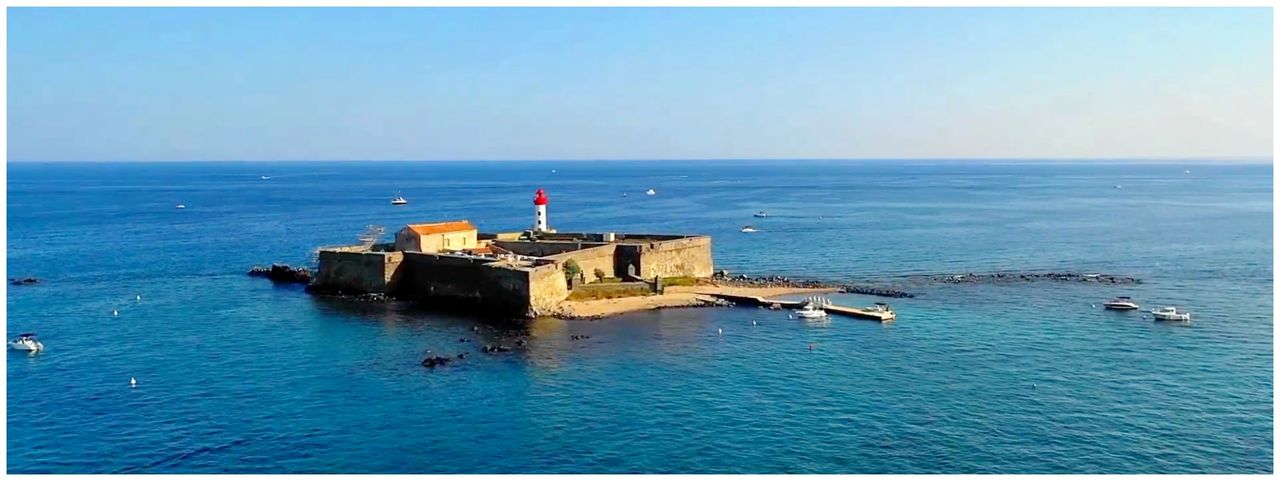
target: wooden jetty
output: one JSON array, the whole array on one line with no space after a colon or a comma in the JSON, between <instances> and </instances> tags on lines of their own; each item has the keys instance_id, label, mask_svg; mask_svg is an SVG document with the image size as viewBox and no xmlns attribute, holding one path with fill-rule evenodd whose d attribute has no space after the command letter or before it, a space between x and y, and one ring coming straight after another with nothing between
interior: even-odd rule
<instances>
[{"instance_id":1,"label":"wooden jetty","mask_svg":"<svg viewBox=\"0 0 1280 481\"><path fill-rule=\"evenodd\" d=\"M832 314L838 314L863 319L875 320L883 323L895 321L896 316L892 310L881 310L874 308L862 308L827 304L820 307L825 311ZM768 307L776 305L785 309L800 309L808 301L796 301L767 299L757 296L738 295L717 293L706 293L705 295L723 299L737 304Z\"/></svg>"}]
</instances>

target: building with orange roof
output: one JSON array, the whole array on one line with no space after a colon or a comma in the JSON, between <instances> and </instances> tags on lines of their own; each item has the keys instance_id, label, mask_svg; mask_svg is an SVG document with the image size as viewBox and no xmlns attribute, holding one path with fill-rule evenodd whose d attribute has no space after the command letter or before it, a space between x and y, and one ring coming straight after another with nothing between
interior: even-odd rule
<instances>
[{"instance_id":1,"label":"building with orange roof","mask_svg":"<svg viewBox=\"0 0 1280 481\"><path fill-rule=\"evenodd\" d=\"M395 235L395 250L405 252L420 252L429 253L453 251L457 251L477 248L478 229L467 220L407 225Z\"/></svg>"}]
</instances>

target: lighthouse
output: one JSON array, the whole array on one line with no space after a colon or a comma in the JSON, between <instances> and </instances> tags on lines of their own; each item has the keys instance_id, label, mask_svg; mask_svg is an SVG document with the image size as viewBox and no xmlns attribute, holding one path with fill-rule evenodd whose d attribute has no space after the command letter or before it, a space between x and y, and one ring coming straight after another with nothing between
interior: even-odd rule
<instances>
[{"instance_id":1,"label":"lighthouse","mask_svg":"<svg viewBox=\"0 0 1280 481\"><path fill-rule=\"evenodd\" d=\"M537 189L533 203L535 206L535 222L533 230L536 232L549 232L547 217L547 206L548 200L543 189Z\"/></svg>"}]
</instances>

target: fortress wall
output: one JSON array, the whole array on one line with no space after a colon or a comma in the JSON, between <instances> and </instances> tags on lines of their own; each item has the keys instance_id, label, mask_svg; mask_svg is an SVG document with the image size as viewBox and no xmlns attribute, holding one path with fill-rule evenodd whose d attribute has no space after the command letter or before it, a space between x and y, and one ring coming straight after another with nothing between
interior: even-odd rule
<instances>
[{"instance_id":1,"label":"fortress wall","mask_svg":"<svg viewBox=\"0 0 1280 481\"><path fill-rule=\"evenodd\" d=\"M602 243L582 242L538 241L534 242L528 241L512 241L494 240L492 244L520 255L539 257L545 257L572 251L603 245Z\"/></svg>"},{"instance_id":2,"label":"fortress wall","mask_svg":"<svg viewBox=\"0 0 1280 481\"><path fill-rule=\"evenodd\" d=\"M314 283L319 287L350 292L386 292L394 286L404 255L399 252L372 252L342 249L343 250L323 250L319 252L319 268Z\"/></svg>"},{"instance_id":3,"label":"fortress wall","mask_svg":"<svg viewBox=\"0 0 1280 481\"><path fill-rule=\"evenodd\" d=\"M560 302L567 298L569 294L567 283L562 270L558 264L548 264L529 269L529 303L535 315L548 315L556 311Z\"/></svg>"},{"instance_id":4,"label":"fortress wall","mask_svg":"<svg viewBox=\"0 0 1280 481\"><path fill-rule=\"evenodd\" d=\"M642 278L689 276L704 278L713 276L714 266L711 249L711 238L706 236L697 236L651 243L639 245L638 252L631 252L633 256L638 254L639 272Z\"/></svg>"},{"instance_id":5,"label":"fortress wall","mask_svg":"<svg viewBox=\"0 0 1280 481\"><path fill-rule=\"evenodd\" d=\"M406 268L399 286L398 294L430 304L443 300L450 305L463 304L480 308L492 314L514 317L524 317L530 314L530 269L513 267L488 259L480 259L444 254L420 253L405 253Z\"/></svg>"},{"instance_id":6,"label":"fortress wall","mask_svg":"<svg viewBox=\"0 0 1280 481\"><path fill-rule=\"evenodd\" d=\"M615 253L618 248L618 244L606 244L575 251L567 252L547 257L563 267L563 263L572 258L580 267L585 275L588 282L595 281L594 270L598 268L604 272L606 277L615 277Z\"/></svg>"}]
</instances>

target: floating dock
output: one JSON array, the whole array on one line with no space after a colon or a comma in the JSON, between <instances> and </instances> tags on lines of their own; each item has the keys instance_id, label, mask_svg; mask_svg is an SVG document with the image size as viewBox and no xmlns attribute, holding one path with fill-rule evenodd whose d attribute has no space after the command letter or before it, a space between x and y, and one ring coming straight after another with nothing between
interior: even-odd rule
<instances>
[{"instance_id":1,"label":"floating dock","mask_svg":"<svg viewBox=\"0 0 1280 481\"><path fill-rule=\"evenodd\" d=\"M872 308L861 308L828 304L821 307L823 310L829 313L864 319L875 320L883 323L895 321L896 316L892 310L879 310ZM802 307L807 301L772 300L757 296L753 296L713 293L707 293L706 295L726 300L738 304L750 305L767 307L775 305L785 309L797 309Z\"/></svg>"}]
</instances>

